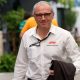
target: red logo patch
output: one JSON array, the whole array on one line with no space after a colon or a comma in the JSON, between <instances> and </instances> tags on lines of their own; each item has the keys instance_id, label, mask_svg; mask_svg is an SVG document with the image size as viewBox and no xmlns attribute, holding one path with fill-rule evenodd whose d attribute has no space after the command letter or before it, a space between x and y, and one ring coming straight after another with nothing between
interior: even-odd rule
<instances>
[{"instance_id":1,"label":"red logo patch","mask_svg":"<svg viewBox=\"0 0 80 80\"><path fill-rule=\"evenodd\" d=\"M49 44L55 44L57 42L51 41L50 40Z\"/></svg>"}]
</instances>

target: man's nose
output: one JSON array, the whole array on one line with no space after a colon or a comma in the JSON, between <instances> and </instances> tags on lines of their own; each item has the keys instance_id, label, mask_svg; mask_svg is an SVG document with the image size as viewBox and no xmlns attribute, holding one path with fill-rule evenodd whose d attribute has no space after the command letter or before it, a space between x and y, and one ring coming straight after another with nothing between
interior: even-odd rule
<instances>
[{"instance_id":1,"label":"man's nose","mask_svg":"<svg viewBox=\"0 0 80 80\"><path fill-rule=\"evenodd\" d=\"M42 14L42 20L46 19L45 18L44 14L43 16Z\"/></svg>"}]
</instances>

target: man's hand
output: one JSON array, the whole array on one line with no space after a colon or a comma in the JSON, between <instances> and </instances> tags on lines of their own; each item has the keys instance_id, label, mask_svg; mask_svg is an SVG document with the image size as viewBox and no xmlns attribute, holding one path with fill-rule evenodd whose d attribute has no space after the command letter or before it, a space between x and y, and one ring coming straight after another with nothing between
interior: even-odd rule
<instances>
[{"instance_id":1,"label":"man's hand","mask_svg":"<svg viewBox=\"0 0 80 80\"><path fill-rule=\"evenodd\" d=\"M49 75L54 75L54 70L49 70Z\"/></svg>"}]
</instances>

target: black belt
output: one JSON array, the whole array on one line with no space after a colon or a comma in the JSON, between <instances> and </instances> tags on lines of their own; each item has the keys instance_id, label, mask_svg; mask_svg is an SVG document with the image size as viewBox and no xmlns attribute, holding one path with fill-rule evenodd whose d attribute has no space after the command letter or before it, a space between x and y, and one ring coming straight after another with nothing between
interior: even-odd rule
<instances>
[{"instance_id":1,"label":"black belt","mask_svg":"<svg viewBox=\"0 0 80 80\"><path fill-rule=\"evenodd\" d=\"M48 77L47 80L54 80L54 75L53 77L52 75ZM28 78L27 80L33 80L29 78Z\"/></svg>"},{"instance_id":2,"label":"black belt","mask_svg":"<svg viewBox=\"0 0 80 80\"><path fill-rule=\"evenodd\" d=\"M33 80L29 78L28 78L27 80Z\"/></svg>"}]
</instances>

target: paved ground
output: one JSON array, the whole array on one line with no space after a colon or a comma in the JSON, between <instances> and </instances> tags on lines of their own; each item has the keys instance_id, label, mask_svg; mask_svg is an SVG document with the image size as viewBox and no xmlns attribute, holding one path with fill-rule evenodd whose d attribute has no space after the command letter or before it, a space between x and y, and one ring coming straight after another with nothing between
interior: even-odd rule
<instances>
[{"instance_id":1,"label":"paved ground","mask_svg":"<svg viewBox=\"0 0 80 80\"><path fill-rule=\"evenodd\" d=\"M74 79L75 80L80 80L80 74L78 75L76 75Z\"/></svg>"},{"instance_id":2,"label":"paved ground","mask_svg":"<svg viewBox=\"0 0 80 80\"><path fill-rule=\"evenodd\" d=\"M6 73L8 74L4 73L0 73L0 80L12 80L13 74L14 73Z\"/></svg>"},{"instance_id":3,"label":"paved ground","mask_svg":"<svg viewBox=\"0 0 80 80\"><path fill-rule=\"evenodd\" d=\"M0 80L12 80L13 74L14 73L7 73L6 77L5 75L4 77L4 73L0 73ZM80 80L80 74L78 75L76 75L74 80Z\"/></svg>"}]
</instances>

